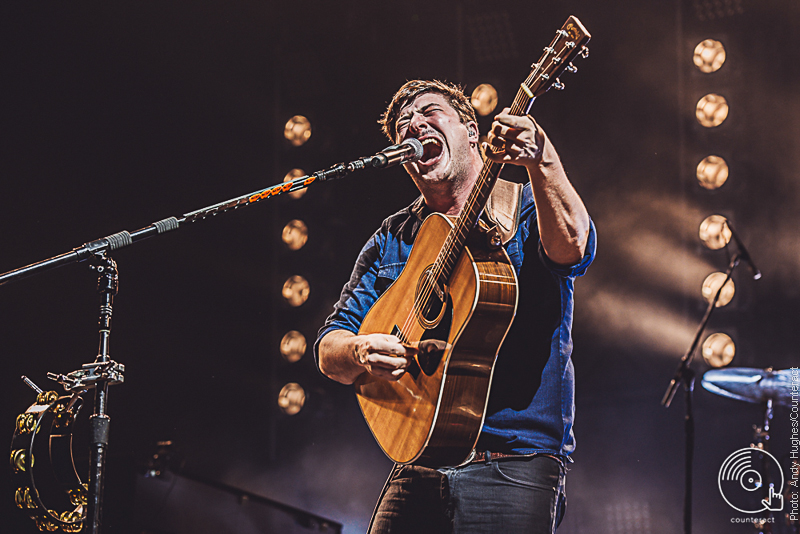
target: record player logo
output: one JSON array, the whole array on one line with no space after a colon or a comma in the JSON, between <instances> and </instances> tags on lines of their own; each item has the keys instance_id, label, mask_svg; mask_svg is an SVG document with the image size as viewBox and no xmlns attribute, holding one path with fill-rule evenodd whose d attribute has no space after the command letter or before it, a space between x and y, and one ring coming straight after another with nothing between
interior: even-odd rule
<instances>
[{"instance_id":1,"label":"record player logo","mask_svg":"<svg viewBox=\"0 0 800 534\"><path fill-rule=\"evenodd\" d=\"M744 448L734 452L726 458L720 469L718 477L719 488L723 498L731 507L740 512L747 513L758 513L764 511L779 511L783 509L783 495L784 477L780 465L775 457L767 451L753 448Z\"/></svg>"}]
</instances>

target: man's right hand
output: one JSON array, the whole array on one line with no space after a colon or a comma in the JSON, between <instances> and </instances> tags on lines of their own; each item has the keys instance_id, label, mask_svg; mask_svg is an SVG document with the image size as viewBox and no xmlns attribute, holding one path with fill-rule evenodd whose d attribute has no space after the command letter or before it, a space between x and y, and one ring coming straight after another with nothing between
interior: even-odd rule
<instances>
[{"instance_id":1,"label":"man's right hand","mask_svg":"<svg viewBox=\"0 0 800 534\"><path fill-rule=\"evenodd\" d=\"M351 384L365 372L382 379L394 381L398 380L404 375L411 358L417 353L417 349L403 344L395 335L377 334L357 335L347 330L333 330L325 335L320 342L318 352L320 370L328 377L345 384Z\"/></svg>"},{"instance_id":2,"label":"man's right hand","mask_svg":"<svg viewBox=\"0 0 800 534\"><path fill-rule=\"evenodd\" d=\"M403 376L411 358L416 353L416 349L403 344L397 336L384 334L368 334L353 336L354 356L357 363L373 376L387 380L394 381L398 380Z\"/></svg>"}]
</instances>

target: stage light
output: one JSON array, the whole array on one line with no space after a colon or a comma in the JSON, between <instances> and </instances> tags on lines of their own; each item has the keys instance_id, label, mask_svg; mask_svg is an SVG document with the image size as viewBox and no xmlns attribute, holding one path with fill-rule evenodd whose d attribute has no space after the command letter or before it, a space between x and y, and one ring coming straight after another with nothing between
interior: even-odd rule
<instances>
[{"instance_id":1,"label":"stage light","mask_svg":"<svg viewBox=\"0 0 800 534\"><path fill-rule=\"evenodd\" d=\"M297 307L305 303L308 298L310 290L310 287L306 279L299 275L295 275L287 279L282 288L282 295L287 302L293 307Z\"/></svg>"},{"instance_id":2,"label":"stage light","mask_svg":"<svg viewBox=\"0 0 800 534\"><path fill-rule=\"evenodd\" d=\"M732 236L731 231L727 224L727 220L724 216L718 215L711 215L701 223L699 231L699 236L702 242L711 250L717 250L726 246L729 242Z\"/></svg>"},{"instance_id":3,"label":"stage light","mask_svg":"<svg viewBox=\"0 0 800 534\"><path fill-rule=\"evenodd\" d=\"M483 116L489 115L496 108L498 101L498 95L496 90L491 84L481 84L476 87L472 93L471 98L471 104L478 114L478 115Z\"/></svg>"},{"instance_id":4,"label":"stage light","mask_svg":"<svg viewBox=\"0 0 800 534\"><path fill-rule=\"evenodd\" d=\"M306 176L306 174L304 170L298 168L294 168L288 172L285 176L283 180L285 182L289 182L301 177ZM289 197L294 199L298 199L307 193L307 189L301 189L296 191L290 192L288 193Z\"/></svg>"},{"instance_id":5,"label":"stage light","mask_svg":"<svg viewBox=\"0 0 800 534\"><path fill-rule=\"evenodd\" d=\"M290 250L298 250L306 244L308 237L308 230L306 224L301 220L295 219L288 222L284 227L282 231L282 240Z\"/></svg>"},{"instance_id":6,"label":"stage light","mask_svg":"<svg viewBox=\"0 0 800 534\"><path fill-rule=\"evenodd\" d=\"M295 330L293 330L286 333L283 337L280 343L280 351L285 360L291 363L293 363L300 360L305 353L307 348L307 342L303 334Z\"/></svg>"},{"instance_id":7,"label":"stage light","mask_svg":"<svg viewBox=\"0 0 800 534\"><path fill-rule=\"evenodd\" d=\"M722 285L726 277L724 273L720 272L716 272L707 276L702 285L702 295L709 303L712 301ZM729 279L721 291L720 296L715 307L721 307L727 305L733 298L735 291L735 286L733 280Z\"/></svg>"},{"instance_id":8,"label":"stage light","mask_svg":"<svg viewBox=\"0 0 800 534\"><path fill-rule=\"evenodd\" d=\"M697 102L696 109L696 118L701 125L707 128L717 127L725 121L728 115L729 109L728 103L723 96L713 93L709 93L703 97Z\"/></svg>"},{"instance_id":9,"label":"stage light","mask_svg":"<svg viewBox=\"0 0 800 534\"><path fill-rule=\"evenodd\" d=\"M716 189L720 187L727 181L729 174L729 168L725 160L721 157L714 155L709 155L702 160L697 166L696 171L696 176L699 183L703 188L710 190Z\"/></svg>"},{"instance_id":10,"label":"stage light","mask_svg":"<svg viewBox=\"0 0 800 534\"><path fill-rule=\"evenodd\" d=\"M724 45L719 41L711 39L706 39L697 45L694 50L693 61L696 67L703 73L711 73L719 70L726 60L726 51Z\"/></svg>"},{"instance_id":11,"label":"stage light","mask_svg":"<svg viewBox=\"0 0 800 534\"><path fill-rule=\"evenodd\" d=\"M288 120L285 126L284 133L285 138L294 146L302 146L311 136L311 123L307 118L301 115L295 115Z\"/></svg>"},{"instance_id":12,"label":"stage light","mask_svg":"<svg viewBox=\"0 0 800 534\"><path fill-rule=\"evenodd\" d=\"M706 338L703 343L701 351L704 359L709 366L717 368L727 366L734 358L736 349L735 344L729 336L723 333L714 333Z\"/></svg>"},{"instance_id":13,"label":"stage light","mask_svg":"<svg viewBox=\"0 0 800 534\"><path fill-rule=\"evenodd\" d=\"M278 405L283 412L289 415L296 415L302 408L306 399L306 395L304 390L299 384L291 382L293 383L288 383L280 390L278 398Z\"/></svg>"}]
</instances>

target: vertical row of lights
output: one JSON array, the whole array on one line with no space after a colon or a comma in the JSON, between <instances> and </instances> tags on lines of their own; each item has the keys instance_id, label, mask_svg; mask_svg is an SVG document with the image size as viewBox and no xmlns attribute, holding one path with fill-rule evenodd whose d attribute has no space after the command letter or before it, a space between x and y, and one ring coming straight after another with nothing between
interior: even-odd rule
<instances>
[{"instance_id":1,"label":"vertical row of lights","mask_svg":"<svg viewBox=\"0 0 800 534\"><path fill-rule=\"evenodd\" d=\"M706 128L717 128L728 118L729 104L724 96L714 93L708 93L697 101L695 108L695 115L699 124ZM718 189L725 184L729 176L729 168L725 159L720 156L711 154L703 158L696 167L696 177L700 186L709 191ZM735 356L736 346L730 336L721 332L710 334L703 342L701 351L706 362L713 367L722 367L728 365ZM712 39L705 39L694 48L693 63L704 75L710 75L721 69L726 60L726 49L720 41ZM732 235L725 216L714 214L703 220L699 229L699 238L710 250L719 250L728 245ZM734 281L730 279L725 283L726 275L721 272L713 272L705 279L702 286L702 295L710 303L722 286L716 306L721 308L732 301L735 291Z\"/></svg>"},{"instance_id":2,"label":"vertical row of lights","mask_svg":"<svg viewBox=\"0 0 800 534\"><path fill-rule=\"evenodd\" d=\"M290 307L301 307L308 299L310 292L310 285L304 277L298 274L294 274L284 281L281 292L283 298ZM296 382L289 382L282 387L278 395L278 406L285 414L294 415L300 411L305 403L306 395L304 388ZM283 335L280 344L280 354L290 365L298 362L307 352L307 341L304 335L297 330L290 330ZM282 241L290 253L298 251L306 245L308 238L308 228L305 222L299 219L292 219L285 223L281 233ZM310 120L301 115L295 115L288 120L284 128L284 136L293 147L303 146L310 138L312 133ZM284 182L291 181L307 174L301 169L295 168L288 171L284 178ZM301 198L307 191L303 189L288 194L294 200Z\"/></svg>"}]
</instances>

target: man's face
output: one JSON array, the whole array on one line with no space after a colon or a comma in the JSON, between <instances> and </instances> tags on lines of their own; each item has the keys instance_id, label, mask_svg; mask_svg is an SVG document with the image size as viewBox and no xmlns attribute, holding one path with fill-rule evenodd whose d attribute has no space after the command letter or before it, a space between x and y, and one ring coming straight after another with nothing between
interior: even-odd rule
<instances>
[{"instance_id":1,"label":"man's face","mask_svg":"<svg viewBox=\"0 0 800 534\"><path fill-rule=\"evenodd\" d=\"M477 127L472 121L466 124L462 123L458 114L443 95L436 93L423 93L401 109L396 125L398 143L412 136L422 142L424 151L420 161L403 165L420 188L430 184L454 180L462 180L467 178L472 164L470 141L476 142L476 137L470 138L471 131L477 134Z\"/></svg>"}]
</instances>

